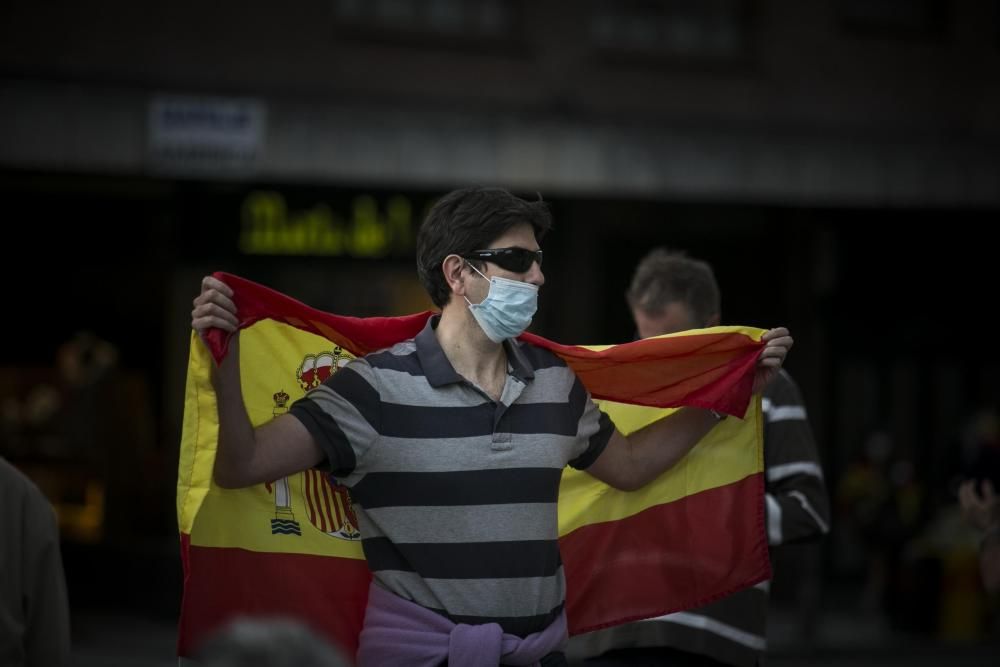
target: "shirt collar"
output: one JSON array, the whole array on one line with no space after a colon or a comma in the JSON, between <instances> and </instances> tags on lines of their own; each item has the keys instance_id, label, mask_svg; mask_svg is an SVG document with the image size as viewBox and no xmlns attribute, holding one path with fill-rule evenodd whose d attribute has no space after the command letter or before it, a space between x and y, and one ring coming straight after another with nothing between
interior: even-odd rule
<instances>
[{"instance_id":1,"label":"shirt collar","mask_svg":"<svg viewBox=\"0 0 1000 667\"><path fill-rule=\"evenodd\" d=\"M429 384L434 388L463 381L444 352L435 334L435 330L440 320L440 315L432 315L427 321L424 327L414 340L419 361ZM521 342L506 339L503 343L511 374L523 382L534 379L533 368L520 350Z\"/></svg>"}]
</instances>

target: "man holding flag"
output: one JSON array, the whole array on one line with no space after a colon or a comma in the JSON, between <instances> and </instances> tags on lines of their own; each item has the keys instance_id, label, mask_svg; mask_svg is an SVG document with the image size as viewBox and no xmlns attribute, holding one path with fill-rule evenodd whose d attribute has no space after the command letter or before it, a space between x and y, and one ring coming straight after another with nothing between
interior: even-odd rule
<instances>
[{"instance_id":1,"label":"man holding flag","mask_svg":"<svg viewBox=\"0 0 1000 667\"><path fill-rule=\"evenodd\" d=\"M418 273L440 313L414 338L350 362L282 415L253 429L241 394L238 337L213 377L218 403L219 431L214 473L217 486L234 488L269 482L313 466L332 472L351 492L373 581L357 657L359 665L492 665L565 664L561 652L566 643L565 582L559 550L556 502L562 470L568 463L619 489L638 489L676 463L723 418L713 411L687 407L626 437L620 434L562 359L548 351L515 339L529 327L543 280L539 242L552 223L543 202L527 202L497 188L468 188L447 194L432 208L418 235ZM240 322L230 286L206 276L192 314L192 327L204 337L212 327L235 333ZM785 328L765 332L752 389L757 394L779 370L793 341Z\"/></svg>"}]
</instances>

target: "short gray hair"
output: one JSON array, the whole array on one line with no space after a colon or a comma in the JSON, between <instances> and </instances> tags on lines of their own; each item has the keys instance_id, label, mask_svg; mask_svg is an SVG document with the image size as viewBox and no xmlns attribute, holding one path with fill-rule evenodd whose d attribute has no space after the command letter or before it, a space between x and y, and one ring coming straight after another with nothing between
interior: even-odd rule
<instances>
[{"instance_id":1,"label":"short gray hair","mask_svg":"<svg viewBox=\"0 0 1000 667\"><path fill-rule=\"evenodd\" d=\"M720 291L712 269L707 262L689 257L682 251L672 251L661 246L649 252L637 266L630 285L626 292L626 298L631 308L652 315L662 313L670 303L680 302L686 305L699 326L706 325L711 316L720 315L721 303Z\"/></svg>"}]
</instances>

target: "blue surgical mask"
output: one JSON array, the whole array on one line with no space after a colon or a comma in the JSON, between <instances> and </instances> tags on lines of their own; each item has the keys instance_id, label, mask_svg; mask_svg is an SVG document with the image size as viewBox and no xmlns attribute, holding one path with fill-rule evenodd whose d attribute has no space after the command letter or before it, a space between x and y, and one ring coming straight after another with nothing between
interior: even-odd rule
<instances>
[{"instance_id":1,"label":"blue surgical mask","mask_svg":"<svg viewBox=\"0 0 1000 667\"><path fill-rule=\"evenodd\" d=\"M486 297L480 304L473 304L466 298L470 311L489 339L497 344L504 340L517 337L527 329L537 308L538 286L525 282L512 280L500 277L489 278L490 287ZM487 280L486 276L469 264L481 276Z\"/></svg>"}]
</instances>

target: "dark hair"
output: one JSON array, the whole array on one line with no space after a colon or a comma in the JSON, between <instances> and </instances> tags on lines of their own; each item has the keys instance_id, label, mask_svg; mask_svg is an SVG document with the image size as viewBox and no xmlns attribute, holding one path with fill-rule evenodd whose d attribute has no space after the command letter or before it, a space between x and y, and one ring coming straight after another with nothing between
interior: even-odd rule
<instances>
[{"instance_id":1,"label":"dark hair","mask_svg":"<svg viewBox=\"0 0 1000 667\"><path fill-rule=\"evenodd\" d=\"M451 291L443 275L442 263L449 254L461 255L475 250L488 248L493 241L518 224L530 224L539 243L552 225L551 215L544 201L528 202L503 189L476 186L453 191L445 195L434 204L420 228L417 237L417 267L420 280L436 306L443 307L450 301Z\"/></svg>"},{"instance_id":2,"label":"dark hair","mask_svg":"<svg viewBox=\"0 0 1000 667\"><path fill-rule=\"evenodd\" d=\"M720 292L711 266L706 262L688 257L683 251L672 251L662 247L654 249L645 256L637 266L626 296L631 308L650 314L659 314L672 302L682 302L689 308L698 326L704 326L712 316L720 314Z\"/></svg>"}]
</instances>

